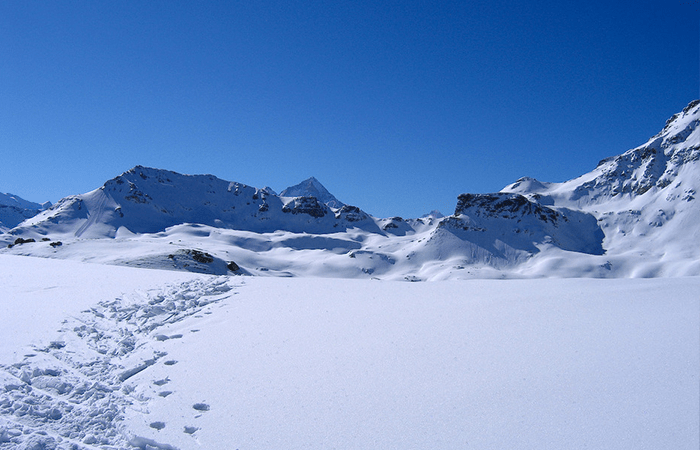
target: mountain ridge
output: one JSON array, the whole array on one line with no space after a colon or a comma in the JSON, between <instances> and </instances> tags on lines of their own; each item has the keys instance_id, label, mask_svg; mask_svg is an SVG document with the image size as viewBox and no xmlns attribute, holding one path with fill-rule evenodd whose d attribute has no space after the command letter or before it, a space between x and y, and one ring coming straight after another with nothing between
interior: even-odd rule
<instances>
[{"instance_id":1,"label":"mountain ridge","mask_svg":"<svg viewBox=\"0 0 700 450\"><path fill-rule=\"evenodd\" d=\"M101 187L85 194L67 197L1 236L0 240L10 244L16 239L59 240L70 244L61 248L18 246L3 251L41 256L86 258L77 250L89 239L101 241L101 259L110 263L139 264L173 269L172 261L163 261L163 249L158 246L157 256L123 255L121 246L139 241L142 247L132 251L144 253L154 242L177 236L197 249L182 248L177 250L191 255L203 252L225 261L235 258L236 266L250 274L358 277L370 276L391 279L438 279L466 277L611 276L649 276L700 275L700 252L698 248L700 215L695 198L700 185L700 101L694 101L667 121L662 131L642 145L601 161L592 171L562 183L541 182L525 176L494 194L460 194L453 215L430 214L417 219L375 218L358 208L338 201L314 176L278 194L268 188L261 189L207 175L185 175L166 170L137 166L108 181Z\"/></svg>"}]
</instances>

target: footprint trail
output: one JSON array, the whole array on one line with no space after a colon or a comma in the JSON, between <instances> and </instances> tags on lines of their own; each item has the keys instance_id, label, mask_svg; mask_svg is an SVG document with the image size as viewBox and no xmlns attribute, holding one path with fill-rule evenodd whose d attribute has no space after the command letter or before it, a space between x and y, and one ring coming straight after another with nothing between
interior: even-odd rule
<instances>
[{"instance_id":1,"label":"footprint trail","mask_svg":"<svg viewBox=\"0 0 700 450\"><path fill-rule=\"evenodd\" d=\"M127 410L147 412L151 399L132 381L156 365L172 366L177 363L155 345L173 339L184 339L182 334L168 334L167 329L185 319L200 320L209 312L212 306L233 296L234 282L227 277L203 277L161 289L135 293L100 303L77 316L65 320L56 340L43 347L32 348L18 364L0 365L0 450L29 449L73 450L146 448L163 450L176 449L172 445L134 434L123 424ZM168 426L166 418L150 421L150 428L158 432ZM210 407L199 399L192 399L193 412L207 411ZM154 387L165 387L171 380L167 377L152 380ZM170 390L160 390L156 397L164 399L174 392ZM187 426L182 433L194 435L199 428Z\"/></svg>"}]
</instances>

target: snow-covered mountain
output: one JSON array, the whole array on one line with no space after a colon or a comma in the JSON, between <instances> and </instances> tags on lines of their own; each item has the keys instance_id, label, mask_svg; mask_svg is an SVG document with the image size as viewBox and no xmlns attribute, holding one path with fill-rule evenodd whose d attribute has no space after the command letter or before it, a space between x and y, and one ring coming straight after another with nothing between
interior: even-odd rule
<instances>
[{"instance_id":1,"label":"snow-covered mountain","mask_svg":"<svg viewBox=\"0 0 700 450\"><path fill-rule=\"evenodd\" d=\"M700 186L700 99L692 102L681 112L670 118L661 132L654 136L646 143L617 156L603 159L593 171L574 179L561 183L544 183L531 178L523 178L504 188L503 192L520 194L550 207L576 209L595 216L605 234L603 243L608 259L605 266L610 267L614 262L628 267L627 274L642 276L700 274L700 207L695 199Z\"/></svg>"},{"instance_id":2,"label":"snow-covered mountain","mask_svg":"<svg viewBox=\"0 0 700 450\"><path fill-rule=\"evenodd\" d=\"M332 208L340 208L346 205L334 196L314 177L311 177L298 184L287 188L280 193L280 197L313 197L322 203Z\"/></svg>"},{"instance_id":3,"label":"snow-covered mountain","mask_svg":"<svg viewBox=\"0 0 700 450\"><path fill-rule=\"evenodd\" d=\"M341 203L313 177L278 194L268 188L260 189L206 175L189 175L138 166L83 195L67 197L1 236L0 241L13 247L1 251L10 253L220 273L231 271L259 275L361 277L418 280L454 278L559 276L630 277L700 275L700 208L695 200L700 182L700 101L695 101L668 121L662 131L643 145L600 162L593 171L563 183L547 183L524 177L497 193L460 195L453 215L430 214L419 219L374 218L357 207Z\"/></svg>"},{"instance_id":4,"label":"snow-covered mountain","mask_svg":"<svg viewBox=\"0 0 700 450\"><path fill-rule=\"evenodd\" d=\"M27 201L16 195L8 193L0 193L0 231L4 231L13 228L26 219L35 216L41 211L51 206L51 202L46 202L42 204Z\"/></svg>"},{"instance_id":5,"label":"snow-covered mountain","mask_svg":"<svg viewBox=\"0 0 700 450\"><path fill-rule=\"evenodd\" d=\"M247 230L261 233L279 230L295 232L328 233L354 227L376 228L374 222L357 208L345 206L332 209L314 196L279 196L269 189L259 189L242 184L223 180L211 175L185 175L165 170L137 166L132 169L108 181L100 188L82 195L66 197L48 210L24 223L12 234L39 237L52 234L71 235L80 238L114 238L120 231L130 233L157 233L176 225L191 223L226 229ZM327 192L318 181L313 181L319 192Z\"/></svg>"}]
</instances>

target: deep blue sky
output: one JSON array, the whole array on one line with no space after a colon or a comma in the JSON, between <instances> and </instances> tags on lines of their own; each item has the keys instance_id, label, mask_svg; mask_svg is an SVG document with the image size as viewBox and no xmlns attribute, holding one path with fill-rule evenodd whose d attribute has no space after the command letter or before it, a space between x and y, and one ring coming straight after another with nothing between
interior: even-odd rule
<instances>
[{"instance_id":1,"label":"deep blue sky","mask_svg":"<svg viewBox=\"0 0 700 450\"><path fill-rule=\"evenodd\" d=\"M314 175L338 198L378 216L416 217L433 209L452 213L459 193L495 192L524 175L547 181L563 181L592 170L600 159L637 147L662 128L668 118L699 96L699 2L686 0L638 1L358 1L59 1L4 1L0 2L0 192L11 192L33 201L55 200L94 189L137 164L194 174L205 173L258 187L269 186L278 191Z\"/></svg>"}]
</instances>

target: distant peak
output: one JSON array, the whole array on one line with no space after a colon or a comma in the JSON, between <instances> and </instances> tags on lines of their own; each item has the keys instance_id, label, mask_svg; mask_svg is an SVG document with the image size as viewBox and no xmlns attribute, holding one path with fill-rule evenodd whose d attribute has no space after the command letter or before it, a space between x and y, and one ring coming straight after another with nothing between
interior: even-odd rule
<instances>
[{"instance_id":1,"label":"distant peak","mask_svg":"<svg viewBox=\"0 0 700 450\"><path fill-rule=\"evenodd\" d=\"M332 195L315 177L311 176L298 184L284 189L279 195L283 197L314 197L328 206L334 208L340 208L345 205Z\"/></svg>"},{"instance_id":2,"label":"distant peak","mask_svg":"<svg viewBox=\"0 0 700 450\"><path fill-rule=\"evenodd\" d=\"M41 210L46 209L51 206L51 202L45 202L40 204L35 202L29 201L22 198L17 195L9 193L0 193L0 205L13 206L21 209L36 210Z\"/></svg>"}]
</instances>

